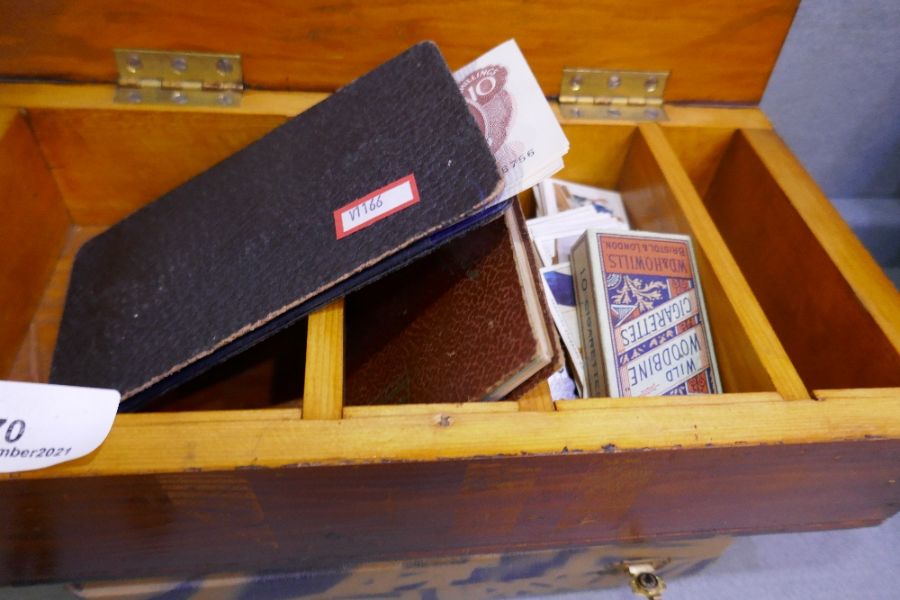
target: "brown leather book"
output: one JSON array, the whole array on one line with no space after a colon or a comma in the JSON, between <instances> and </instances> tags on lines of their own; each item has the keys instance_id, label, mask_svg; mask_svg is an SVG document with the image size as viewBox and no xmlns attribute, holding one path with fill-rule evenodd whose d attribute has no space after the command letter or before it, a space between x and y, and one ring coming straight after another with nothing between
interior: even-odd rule
<instances>
[{"instance_id":1,"label":"brown leather book","mask_svg":"<svg viewBox=\"0 0 900 600\"><path fill-rule=\"evenodd\" d=\"M430 255L347 297L346 307L345 405L457 402L516 398L560 367L561 350L538 277L536 265L518 203L514 202L501 218L468 233Z\"/></svg>"}]
</instances>

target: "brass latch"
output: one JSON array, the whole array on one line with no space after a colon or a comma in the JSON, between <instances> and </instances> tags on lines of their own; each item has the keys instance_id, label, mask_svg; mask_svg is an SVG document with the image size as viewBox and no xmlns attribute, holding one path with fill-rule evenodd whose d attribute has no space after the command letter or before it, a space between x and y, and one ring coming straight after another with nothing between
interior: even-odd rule
<instances>
[{"instance_id":1,"label":"brass latch","mask_svg":"<svg viewBox=\"0 0 900 600\"><path fill-rule=\"evenodd\" d=\"M631 71L576 68L564 68L559 98L559 105L563 117L573 119L607 119L645 121L650 120L655 121L667 119L663 105L663 95L669 72L659 71Z\"/></svg>"},{"instance_id":2,"label":"brass latch","mask_svg":"<svg viewBox=\"0 0 900 600\"><path fill-rule=\"evenodd\" d=\"M654 565L647 563L631 564L627 565L627 570L630 577L630 586L635 595L654 600L660 600L666 588L666 585L663 579L655 573Z\"/></svg>"},{"instance_id":3,"label":"brass latch","mask_svg":"<svg viewBox=\"0 0 900 600\"><path fill-rule=\"evenodd\" d=\"M243 89L241 57L237 54L226 54L128 49L116 49L114 52L118 70L118 84L114 101L124 103L181 106L208 106L235 107L240 104Z\"/></svg>"}]
</instances>

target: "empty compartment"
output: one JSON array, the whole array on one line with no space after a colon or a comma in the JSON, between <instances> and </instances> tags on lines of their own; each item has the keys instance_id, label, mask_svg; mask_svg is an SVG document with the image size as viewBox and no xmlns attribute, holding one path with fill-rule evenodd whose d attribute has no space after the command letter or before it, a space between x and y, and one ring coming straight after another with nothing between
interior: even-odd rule
<instances>
[{"instance_id":1,"label":"empty compartment","mask_svg":"<svg viewBox=\"0 0 900 600\"><path fill-rule=\"evenodd\" d=\"M772 130L672 127L665 131L702 197L705 206L750 285L808 390L893 387L900 386L900 296L836 211Z\"/></svg>"}]
</instances>

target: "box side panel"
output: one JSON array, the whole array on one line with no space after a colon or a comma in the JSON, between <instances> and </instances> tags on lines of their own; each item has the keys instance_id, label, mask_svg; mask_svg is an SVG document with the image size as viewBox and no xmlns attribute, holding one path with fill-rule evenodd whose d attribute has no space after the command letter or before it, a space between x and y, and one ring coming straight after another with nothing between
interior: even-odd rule
<instances>
[{"instance_id":1,"label":"box side panel","mask_svg":"<svg viewBox=\"0 0 900 600\"><path fill-rule=\"evenodd\" d=\"M808 389L835 388L900 387L900 296L837 213L793 158L784 150L773 132L743 131L734 137L705 198L706 206Z\"/></svg>"},{"instance_id":2,"label":"box side panel","mask_svg":"<svg viewBox=\"0 0 900 600\"><path fill-rule=\"evenodd\" d=\"M734 129L724 127L720 128L682 127L663 127L667 139L675 152L701 198L705 196L720 164L721 158L735 133Z\"/></svg>"},{"instance_id":3,"label":"box side panel","mask_svg":"<svg viewBox=\"0 0 900 600\"><path fill-rule=\"evenodd\" d=\"M244 81L252 87L329 91L338 88L423 39L436 40L452 68L458 68L510 37L516 37L546 94L558 94L563 66L670 70L676 73L667 90L667 99L758 103L798 6L798 0L685 0L675 3L662 0L535 1L526 3L502 0L487 4L473 0L450 3L436 1L395 3L278 0L255 4L252 11L236 0L175 3L164 0L147 0L126 5L106 0L5 3L0 10L0 39L16 41L0 54L0 77L115 82L114 48L141 48L242 53Z\"/></svg>"},{"instance_id":4,"label":"box side panel","mask_svg":"<svg viewBox=\"0 0 900 600\"><path fill-rule=\"evenodd\" d=\"M7 377L20 347L29 330L29 324L64 245L70 225L69 218L59 193L38 146L22 116L17 111L0 109L0 378Z\"/></svg>"},{"instance_id":5,"label":"box side panel","mask_svg":"<svg viewBox=\"0 0 900 600\"><path fill-rule=\"evenodd\" d=\"M238 151L285 121L284 116L191 112L171 112L140 110L55 109L33 109L28 116L74 222L80 225L110 225Z\"/></svg>"},{"instance_id":6,"label":"box side panel","mask_svg":"<svg viewBox=\"0 0 900 600\"><path fill-rule=\"evenodd\" d=\"M876 524L897 511L900 504L900 440L876 440L861 442L662 450L653 452L608 452L429 462L247 470L48 480L10 480L0 485L0 506L11 525L0 543L0 581L20 583L77 579L200 575L222 571L332 568L367 561L529 550L727 534L822 529Z\"/></svg>"}]
</instances>

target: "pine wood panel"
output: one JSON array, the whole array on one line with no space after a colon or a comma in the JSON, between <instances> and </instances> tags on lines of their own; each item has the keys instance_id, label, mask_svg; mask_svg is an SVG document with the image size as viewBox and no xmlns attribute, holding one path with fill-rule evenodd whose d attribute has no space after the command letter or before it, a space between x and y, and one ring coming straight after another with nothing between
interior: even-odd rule
<instances>
[{"instance_id":1,"label":"pine wood panel","mask_svg":"<svg viewBox=\"0 0 900 600\"><path fill-rule=\"evenodd\" d=\"M284 117L268 115L246 116L238 114L189 112L171 113L162 111L50 110L37 109L29 112L30 120L74 222L81 225L110 225L234 153L284 121Z\"/></svg>"},{"instance_id":2,"label":"pine wood panel","mask_svg":"<svg viewBox=\"0 0 900 600\"><path fill-rule=\"evenodd\" d=\"M516 37L546 94L557 95L563 66L672 70L667 99L756 103L760 98L795 13L798 0L686 0L676 3L659 0L538 1L523 3L512 0L444 2L367 2L363 0L269 0L248 6L236 0L200 1L175 3L162 0L136 0L125 5L107 0L47 0L32 2L13 2L0 5L0 77L57 79L112 82L116 79L112 48L142 48L241 52L246 83L256 88L331 91L361 75L415 43L428 38L437 41L452 68L458 68L507 38Z\"/></svg>"},{"instance_id":3,"label":"pine wood panel","mask_svg":"<svg viewBox=\"0 0 900 600\"><path fill-rule=\"evenodd\" d=\"M295 116L327 97L327 93L253 90L244 90L240 105L227 107L215 106L192 106L188 109L182 106L168 105L149 106L141 104L127 104L114 102L116 86L105 84L68 84L31 82L27 83L1 82L0 87L0 106L35 109L105 109L123 112L166 112L173 118L185 113L263 115ZM758 109L740 109L739 113L759 113ZM746 126L752 126L742 118L740 122ZM687 112L692 115L696 109L687 108ZM724 116L726 111L719 111Z\"/></svg>"},{"instance_id":4,"label":"pine wood panel","mask_svg":"<svg viewBox=\"0 0 900 600\"><path fill-rule=\"evenodd\" d=\"M640 126L640 135L635 136L622 175L620 187L633 226L650 231L690 234L693 239L719 367L725 391L737 392L775 389L787 399L807 398L809 394L778 339L713 222L658 125L646 124Z\"/></svg>"},{"instance_id":5,"label":"pine wood panel","mask_svg":"<svg viewBox=\"0 0 900 600\"><path fill-rule=\"evenodd\" d=\"M848 399L867 400L876 399L880 400L885 399L892 399L896 401L900 398L900 391L896 388L867 388L865 389L851 389L815 390L814 394L817 399L825 401L831 399Z\"/></svg>"},{"instance_id":6,"label":"pine wood panel","mask_svg":"<svg viewBox=\"0 0 900 600\"><path fill-rule=\"evenodd\" d=\"M519 410L550 411L556 410L552 399L549 386L546 380L539 383L524 394L518 401Z\"/></svg>"},{"instance_id":7,"label":"pine wood panel","mask_svg":"<svg viewBox=\"0 0 900 600\"><path fill-rule=\"evenodd\" d=\"M0 86L0 106L52 109L107 109L128 112L141 112L149 110L174 114L186 112L185 107L165 105L150 107L144 105L122 104L113 102L115 86L104 84L79 84L25 83L3 82ZM665 109L668 120L661 122L664 127L699 127L772 129L772 125L763 111L756 106L738 107L721 107L678 105L667 105ZM254 115L278 115L289 117L300 113L327 97L328 93L276 91L245 89L240 106L225 107L213 106L196 106L190 108L190 112ZM612 125L637 124L626 120L590 120L582 118L576 121L562 118L557 105L551 101L551 106L563 123Z\"/></svg>"},{"instance_id":8,"label":"pine wood panel","mask_svg":"<svg viewBox=\"0 0 900 600\"><path fill-rule=\"evenodd\" d=\"M341 298L309 315L302 418L307 419L341 419L343 405L344 359L344 299Z\"/></svg>"},{"instance_id":9,"label":"pine wood panel","mask_svg":"<svg viewBox=\"0 0 900 600\"><path fill-rule=\"evenodd\" d=\"M900 501L900 440L844 443L677 449L655 452L614 452L446 461L211 472L76 479L13 480L0 485L0 508L11 526L0 541L0 583L152 576L196 576L212 572L293 570L336 567L374 560L391 560L669 539L678 537L821 529L874 524L895 512ZM334 427L340 422L316 421Z\"/></svg>"},{"instance_id":10,"label":"pine wood panel","mask_svg":"<svg viewBox=\"0 0 900 600\"><path fill-rule=\"evenodd\" d=\"M673 149L699 195L703 197L707 192L712 181L715 176L721 159L729 145L735 132L735 128L664 127L663 130L669 143Z\"/></svg>"},{"instance_id":11,"label":"pine wood panel","mask_svg":"<svg viewBox=\"0 0 900 600\"><path fill-rule=\"evenodd\" d=\"M564 124L564 131L570 143L570 152L564 157L565 167L554 177L610 189L617 189L622 169L636 130L635 124L626 123L584 124L568 122Z\"/></svg>"},{"instance_id":12,"label":"pine wood panel","mask_svg":"<svg viewBox=\"0 0 900 600\"><path fill-rule=\"evenodd\" d=\"M735 106L719 107L665 104L665 118L657 123L666 128L681 127L754 128L771 129L772 125L763 111L757 106L739 107ZM627 124L636 125L640 122L622 118L592 118L588 115L584 114L575 119L563 116L558 104L552 104L559 120L563 123L593 125ZM7 95L25 98L33 96L23 89L25 85L8 84L11 88L5 92L0 85L0 103ZM53 98L46 98L46 102L54 102Z\"/></svg>"},{"instance_id":13,"label":"pine wood panel","mask_svg":"<svg viewBox=\"0 0 900 600\"><path fill-rule=\"evenodd\" d=\"M52 272L46 287L42 289L40 299L28 329L28 332L21 345L12 346L18 350L9 377L14 380L38 382L46 382L49 376L52 358L75 254L82 245L104 228L100 227L86 228L75 226L70 231L58 260L54 264Z\"/></svg>"},{"instance_id":14,"label":"pine wood panel","mask_svg":"<svg viewBox=\"0 0 900 600\"><path fill-rule=\"evenodd\" d=\"M306 349L306 323L301 322L279 336L266 340L249 351L218 366L177 390L164 395L155 407L159 411L214 410L228 410L271 407L275 404L299 400L303 391L303 365ZM85 227L73 226L61 255L41 296L24 340L18 350L8 376L12 380L39 382L47 382L75 253L89 239L103 231L104 226Z\"/></svg>"},{"instance_id":15,"label":"pine wood panel","mask_svg":"<svg viewBox=\"0 0 900 600\"><path fill-rule=\"evenodd\" d=\"M827 254L828 258L837 268L876 322L896 351L900 355L900 296L895 287L837 211L830 203L798 160L774 131L747 130L742 133L749 144L754 150L770 175L777 183Z\"/></svg>"},{"instance_id":16,"label":"pine wood panel","mask_svg":"<svg viewBox=\"0 0 900 600\"><path fill-rule=\"evenodd\" d=\"M32 318L64 244L70 223L58 191L35 141L22 117L14 110L0 109L0 314L0 377L5 377L11 368L20 344L27 334Z\"/></svg>"},{"instance_id":17,"label":"pine wood panel","mask_svg":"<svg viewBox=\"0 0 900 600\"><path fill-rule=\"evenodd\" d=\"M900 296L834 209L777 139L773 132L739 131L727 151L704 202L800 375L809 388L853 388L900 386Z\"/></svg>"},{"instance_id":18,"label":"pine wood panel","mask_svg":"<svg viewBox=\"0 0 900 600\"><path fill-rule=\"evenodd\" d=\"M637 399L633 397L603 398L585 398L574 401L556 401L556 409L560 411L574 411L593 410L613 408L648 408L656 406L664 406L672 403L671 397L663 396L659 397L641 397ZM722 394L709 394L684 396L677 399L677 405L682 406L695 406L724 405L733 404L738 405L753 402L770 402L780 399L778 395L771 393L743 394L739 393L724 393Z\"/></svg>"},{"instance_id":19,"label":"pine wood panel","mask_svg":"<svg viewBox=\"0 0 900 600\"><path fill-rule=\"evenodd\" d=\"M121 414L102 446L88 457L44 470L0 476L0 489L7 479L46 479L225 470L261 467L304 467L309 465L432 460L530 454L606 452L635 450L660 451L675 448L701 448L717 446L799 444L865 440L873 438L900 439L900 415L895 397L875 397L860 401L852 397L787 402L774 393L742 394L741 401L725 400L720 404L680 403L677 398L605 407L601 410L520 411L513 413L458 410L437 404L431 412L386 414L372 419L315 420L299 419L294 408L248 411Z\"/></svg>"},{"instance_id":20,"label":"pine wood panel","mask_svg":"<svg viewBox=\"0 0 900 600\"><path fill-rule=\"evenodd\" d=\"M512 401L494 401L488 402L449 403L437 404L407 404L351 406L344 407L342 417L343 419L354 418L364 418L395 417L401 415L423 415L469 413L514 413L520 410L518 402Z\"/></svg>"}]
</instances>

